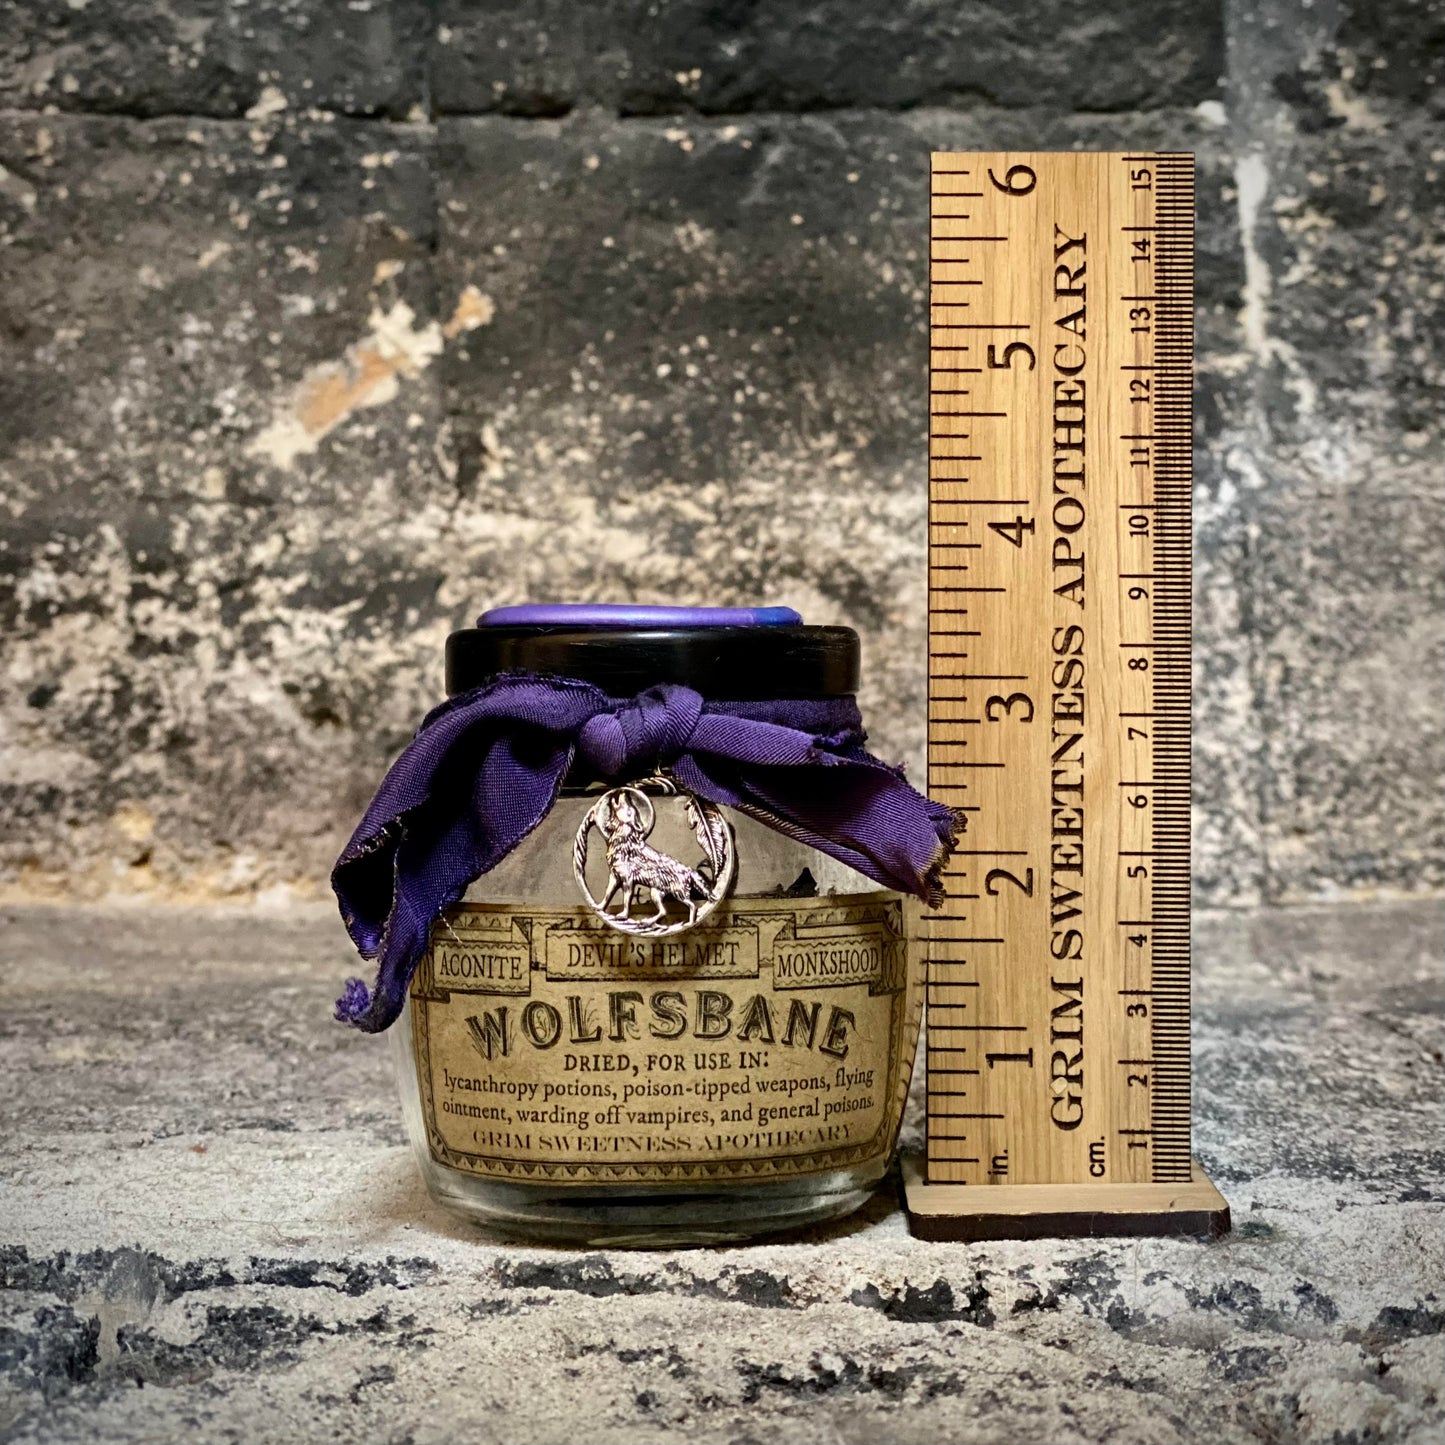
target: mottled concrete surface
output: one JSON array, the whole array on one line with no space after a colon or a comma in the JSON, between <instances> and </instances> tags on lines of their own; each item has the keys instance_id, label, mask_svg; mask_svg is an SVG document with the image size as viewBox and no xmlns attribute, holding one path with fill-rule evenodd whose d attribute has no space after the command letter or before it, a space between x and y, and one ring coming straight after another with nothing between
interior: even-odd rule
<instances>
[{"instance_id":1,"label":"mottled concrete surface","mask_svg":"<svg viewBox=\"0 0 1445 1445\"><path fill-rule=\"evenodd\" d=\"M912 1241L890 1195L831 1231L743 1249L602 1254L510 1246L456 1223L426 1201L404 1146L385 1046L329 1023L329 1001L349 961L335 919L321 909L10 908L0 915L5 1150L0 1188L0 1436L17 1441L209 1441L788 1442L1315 1442L1350 1445L1437 1441L1445 1427L1445 1058L1442 1053L1441 909L1422 903L1204 914L1198 924L1196 1149L1234 1208L1230 1239L929 1245Z\"/></svg>"},{"instance_id":2,"label":"mottled concrete surface","mask_svg":"<svg viewBox=\"0 0 1445 1445\"><path fill-rule=\"evenodd\" d=\"M926 159L930 147L1190 147L1200 164L1196 837L1198 897L1217 906L1438 894L1445 885L1441 393L1445 23L1438 0L1102 0L1098 4L829 0L768 4L384 0L325 6L294 0L75 0L63 6L0 2L0 751L0 888L11 898L314 896L378 773L440 690L443 635L487 605L538 597L787 602L863 632L875 743L890 757L921 757Z\"/></svg>"}]
</instances>

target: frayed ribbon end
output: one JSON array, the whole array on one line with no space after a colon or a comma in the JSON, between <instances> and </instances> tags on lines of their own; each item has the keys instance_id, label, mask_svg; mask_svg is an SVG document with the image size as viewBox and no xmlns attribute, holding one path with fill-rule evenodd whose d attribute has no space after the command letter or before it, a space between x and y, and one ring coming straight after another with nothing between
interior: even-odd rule
<instances>
[{"instance_id":1,"label":"frayed ribbon end","mask_svg":"<svg viewBox=\"0 0 1445 1445\"><path fill-rule=\"evenodd\" d=\"M940 909L947 895L942 872L967 828L967 815L962 811L935 804L930 799L930 807L939 838L938 851L923 875L921 897L930 909Z\"/></svg>"},{"instance_id":2,"label":"frayed ribbon end","mask_svg":"<svg viewBox=\"0 0 1445 1445\"><path fill-rule=\"evenodd\" d=\"M374 996L361 978L350 978L345 983L343 993L335 1004L334 1017L339 1022L352 1025L364 1032L373 1033L382 1031L392 1022L392 1017L377 1017L380 999L380 989Z\"/></svg>"}]
</instances>

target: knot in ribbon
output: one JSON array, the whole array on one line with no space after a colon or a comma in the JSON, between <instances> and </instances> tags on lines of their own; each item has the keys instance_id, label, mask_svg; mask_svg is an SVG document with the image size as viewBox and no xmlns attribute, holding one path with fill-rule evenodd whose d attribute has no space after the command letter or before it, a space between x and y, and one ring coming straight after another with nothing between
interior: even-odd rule
<instances>
[{"instance_id":1,"label":"knot in ribbon","mask_svg":"<svg viewBox=\"0 0 1445 1445\"><path fill-rule=\"evenodd\" d=\"M676 761L689 742L703 711L703 697L692 689L677 684L661 684L643 692L614 711L596 713L584 723L578 735L578 754L605 780L643 777Z\"/></svg>"},{"instance_id":2,"label":"knot in ribbon","mask_svg":"<svg viewBox=\"0 0 1445 1445\"><path fill-rule=\"evenodd\" d=\"M959 814L917 793L896 770L866 752L860 715L853 697L709 703L688 687L662 683L630 699L615 699L589 683L561 677L509 674L449 699L431 712L387 774L334 868L332 882L346 927L362 956L379 962L375 986L351 979L337 1005L337 1018L370 1033L384 1029L397 1018L435 922L477 878L499 864L549 813L562 787L636 780L665 767L681 787L716 804L730 807L836 859L886 887L915 894L935 906L942 898L941 871L962 821Z\"/></svg>"}]
</instances>

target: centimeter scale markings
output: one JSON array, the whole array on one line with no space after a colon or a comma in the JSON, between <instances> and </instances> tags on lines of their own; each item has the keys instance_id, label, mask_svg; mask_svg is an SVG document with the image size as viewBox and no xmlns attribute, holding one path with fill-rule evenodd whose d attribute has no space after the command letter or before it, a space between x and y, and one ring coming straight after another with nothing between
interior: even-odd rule
<instances>
[{"instance_id":1,"label":"centimeter scale markings","mask_svg":"<svg viewBox=\"0 0 1445 1445\"><path fill-rule=\"evenodd\" d=\"M1194 178L1189 154L938 153L932 163L929 484L929 792L967 812L968 828L950 868L945 907L923 926L929 955L927 1179L913 1166L909 1198L926 1185L1179 1186L1202 1180L1213 1230L1225 1205L1190 1160L1190 645ZM984 1196L951 1191L950 1210L976 1209ZM1156 1195L1114 1191L1110 1199L1149 1203Z\"/></svg>"}]
</instances>

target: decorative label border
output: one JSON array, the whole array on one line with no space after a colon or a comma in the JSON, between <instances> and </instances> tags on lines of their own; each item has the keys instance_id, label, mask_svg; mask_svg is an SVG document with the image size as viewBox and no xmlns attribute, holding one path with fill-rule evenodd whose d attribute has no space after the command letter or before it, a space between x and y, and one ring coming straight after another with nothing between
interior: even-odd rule
<instances>
[{"instance_id":1,"label":"decorative label border","mask_svg":"<svg viewBox=\"0 0 1445 1445\"><path fill-rule=\"evenodd\" d=\"M743 1182L802 1177L861 1165L892 1153L913 1071L899 1068L904 1057L912 1061L921 1020L923 960L908 927L912 914L899 894L878 892L804 899L746 897L729 899L706 924L670 939L629 938L603 925L590 910L489 903L456 905L439 923L411 988L413 1042L418 1088L430 1152L437 1163L482 1177L566 1187L603 1184ZM868 984L870 996L889 995L886 1077L890 1081L879 1126L867 1140L845 1146L767 1157L728 1156L688 1161L554 1163L500 1154L458 1150L445 1143L437 1126L433 1091L429 1009L458 993L527 998L535 974L555 982L696 982L761 976L765 964L771 969L777 942L839 940L838 968L854 967L847 948L861 937L883 950L877 977L846 976L835 982L771 984L771 991L785 996L800 988L827 989ZM597 945L603 950L592 959L582 955L583 972L556 971L558 940L567 945ZM524 988L515 973L524 940L528 964ZM653 946L683 944L692 937L695 951L664 953ZM445 969L450 946L452 982L437 978L438 954ZM580 961L570 952L563 966ZM683 961L667 967L670 956Z\"/></svg>"}]
</instances>

